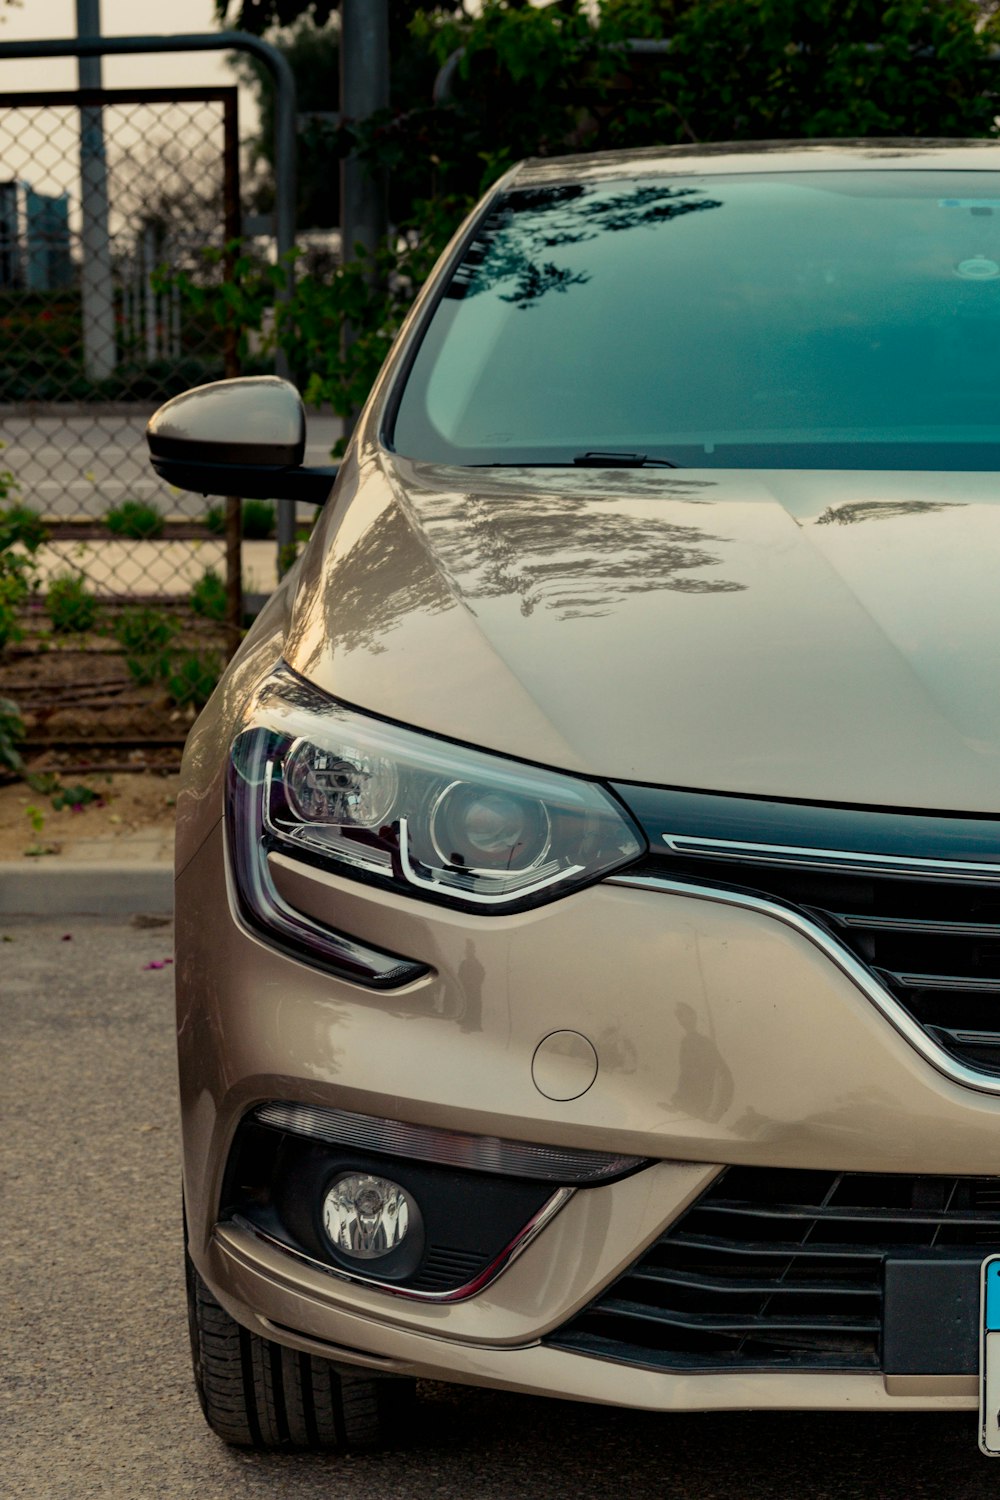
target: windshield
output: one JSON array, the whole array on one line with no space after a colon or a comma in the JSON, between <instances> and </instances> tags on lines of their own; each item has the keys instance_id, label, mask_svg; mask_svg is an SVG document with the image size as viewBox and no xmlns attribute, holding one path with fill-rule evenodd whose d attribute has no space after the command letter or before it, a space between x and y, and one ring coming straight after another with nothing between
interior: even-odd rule
<instances>
[{"instance_id":1,"label":"windshield","mask_svg":"<svg viewBox=\"0 0 1000 1500\"><path fill-rule=\"evenodd\" d=\"M430 319L399 402L390 445L408 457L458 465L570 463L596 451L692 466L993 469L1000 450L1000 174L875 170L722 176L645 177L518 190L501 197L477 232Z\"/></svg>"}]
</instances>

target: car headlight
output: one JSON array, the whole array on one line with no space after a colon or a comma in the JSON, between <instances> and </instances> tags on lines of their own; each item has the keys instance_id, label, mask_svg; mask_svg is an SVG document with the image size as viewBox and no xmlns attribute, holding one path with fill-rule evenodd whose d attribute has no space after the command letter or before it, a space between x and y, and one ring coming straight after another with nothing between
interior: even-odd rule
<instances>
[{"instance_id":1,"label":"car headlight","mask_svg":"<svg viewBox=\"0 0 1000 1500\"><path fill-rule=\"evenodd\" d=\"M634 860L646 846L643 837L613 796L598 784L457 745L366 715L332 700L283 666L266 681L251 702L232 746L228 795L228 842L242 910L258 925L275 926L267 907L277 895L267 873L268 854L277 852L410 895L477 910L512 911L555 899Z\"/></svg>"}]
</instances>

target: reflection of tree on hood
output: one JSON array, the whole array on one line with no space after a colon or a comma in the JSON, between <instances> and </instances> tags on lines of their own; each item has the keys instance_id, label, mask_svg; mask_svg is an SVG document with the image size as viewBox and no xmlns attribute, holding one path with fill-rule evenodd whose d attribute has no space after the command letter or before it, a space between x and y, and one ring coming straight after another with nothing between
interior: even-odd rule
<instances>
[{"instance_id":1,"label":"reflection of tree on hood","mask_svg":"<svg viewBox=\"0 0 1000 1500\"><path fill-rule=\"evenodd\" d=\"M566 292L571 286L586 284L590 278L586 271L574 272L545 257L547 252L562 245L585 243L603 233L658 228L687 214L723 206L716 200L703 196L700 189L650 182L612 190L578 184L561 187L520 189L510 192L482 224L446 294L451 299L468 298L514 280L515 290L499 294L501 300L525 308L533 305L548 291Z\"/></svg>"},{"instance_id":2,"label":"reflection of tree on hood","mask_svg":"<svg viewBox=\"0 0 1000 1500\"><path fill-rule=\"evenodd\" d=\"M841 525L854 524L865 520L897 518L904 515L940 512L965 502L940 502L916 500L900 500L896 501L867 501L851 502L829 507L816 518L815 525L837 524Z\"/></svg>"},{"instance_id":3,"label":"reflection of tree on hood","mask_svg":"<svg viewBox=\"0 0 1000 1500\"><path fill-rule=\"evenodd\" d=\"M443 494L420 506L421 519L435 551L466 600L519 595L522 615L531 615L537 607L551 608L561 619L604 616L630 595L664 589L688 593L739 592L745 585L705 572L719 566L726 539L695 526L617 508L612 495L606 495L604 505L572 493L492 494L483 491L459 496Z\"/></svg>"}]
</instances>

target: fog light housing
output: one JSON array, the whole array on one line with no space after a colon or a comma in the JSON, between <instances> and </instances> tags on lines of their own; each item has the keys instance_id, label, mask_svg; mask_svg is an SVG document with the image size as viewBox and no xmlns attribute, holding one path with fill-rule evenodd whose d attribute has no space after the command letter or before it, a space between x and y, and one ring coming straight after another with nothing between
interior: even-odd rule
<instances>
[{"instance_id":1,"label":"fog light housing","mask_svg":"<svg viewBox=\"0 0 1000 1500\"><path fill-rule=\"evenodd\" d=\"M411 1231L419 1229L420 1213L415 1200L401 1185L385 1178L364 1173L353 1172L340 1175L327 1190L322 1207L323 1226L332 1246L348 1259L362 1261L379 1260L401 1247Z\"/></svg>"}]
</instances>

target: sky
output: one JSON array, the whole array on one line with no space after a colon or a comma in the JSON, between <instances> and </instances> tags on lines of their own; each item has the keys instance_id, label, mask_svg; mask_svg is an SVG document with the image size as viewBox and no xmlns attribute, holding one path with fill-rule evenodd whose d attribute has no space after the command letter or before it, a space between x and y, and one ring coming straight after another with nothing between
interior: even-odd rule
<instances>
[{"instance_id":1,"label":"sky","mask_svg":"<svg viewBox=\"0 0 1000 1500\"><path fill-rule=\"evenodd\" d=\"M216 32L213 0L101 0L102 30L105 35L145 35ZM136 56L103 60L105 87L186 86L231 84L234 80L223 51L216 54ZM21 0L19 7L0 6L0 42L76 36L76 0ZM71 58L22 61L0 61L0 92L43 88L70 89L77 87L76 62ZM252 132L254 121L249 98L240 97L241 135Z\"/></svg>"}]
</instances>

